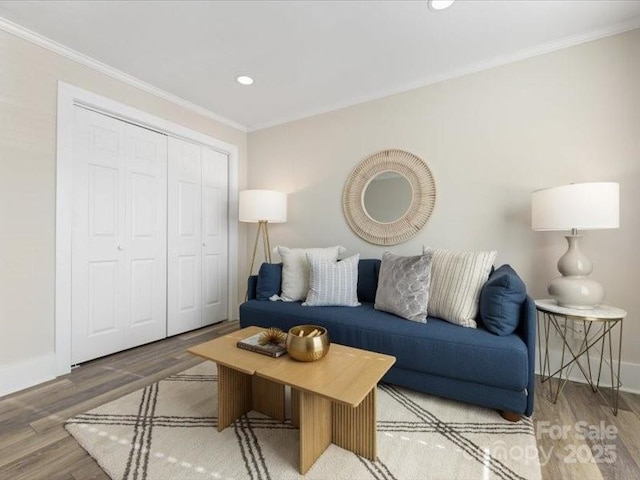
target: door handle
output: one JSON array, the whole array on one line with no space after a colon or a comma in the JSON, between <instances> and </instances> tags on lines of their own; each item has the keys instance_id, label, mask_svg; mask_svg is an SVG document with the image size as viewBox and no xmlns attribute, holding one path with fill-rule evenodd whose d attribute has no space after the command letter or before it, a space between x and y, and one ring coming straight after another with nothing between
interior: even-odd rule
<instances>
[{"instance_id":1,"label":"door handle","mask_svg":"<svg viewBox=\"0 0 640 480\"><path fill-rule=\"evenodd\" d=\"M121 251L125 249L121 246L123 245L118 244L117 247L117 249Z\"/></svg>"}]
</instances>

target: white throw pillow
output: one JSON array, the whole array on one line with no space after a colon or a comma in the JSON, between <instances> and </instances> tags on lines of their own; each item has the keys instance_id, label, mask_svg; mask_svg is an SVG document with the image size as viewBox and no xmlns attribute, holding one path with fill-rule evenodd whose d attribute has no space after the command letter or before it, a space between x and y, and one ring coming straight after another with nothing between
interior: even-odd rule
<instances>
[{"instance_id":1,"label":"white throw pillow","mask_svg":"<svg viewBox=\"0 0 640 480\"><path fill-rule=\"evenodd\" d=\"M289 248L281 246L276 246L274 252L280 255L283 264L282 275L281 299L284 301L304 301L309 290L309 283L310 265L306 254L311 254L317 257L336 262L338 257L346 251L344 247L338 246L323 248Z\"/></svg>"},{"instance_id":2,"label":"white throw pillow","mask_svg":"<svg viewBox=\"0 0 640 480\"><path fill-rule=\"evenodd\" d=\"M478 312L479 298L482 287L488 278L493 264L497 255L497 251L473 252L455 252L442 249L433 249L434 254L431 269L431 283L428 310L429 316L437 317L452 323L467 327L476 328L476 319ZM424 247L424 251L432 250L428 247Z\"/></svg>"},{"instance_id":3,"label":"white throw pillow","mask_svg":"<svg viewBox=\"0 0 640 480\"><path fill-rule=\"evenodd\" d=\"M309 289L305 302L301 305L310 306L343 306L352 307L359 306L357 295L358 269L359 254L354 255L339 262L334 262L308 253L307 257L310 264Z\"/></svg>"}]
</instances>

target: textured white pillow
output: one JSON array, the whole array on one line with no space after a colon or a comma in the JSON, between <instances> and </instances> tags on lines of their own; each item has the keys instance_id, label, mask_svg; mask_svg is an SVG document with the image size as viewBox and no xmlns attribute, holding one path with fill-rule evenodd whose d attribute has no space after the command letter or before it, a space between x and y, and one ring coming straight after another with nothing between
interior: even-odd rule
<instances>
[{"instance_id":1,"label":"textured white pillow","mask_svg":"<svg viewBox=\"0 0 640 480\"><path fill-rule=\"evenodd\" d=\"M343 246L338 246L323 248L289 248L281 246L277 246L274 250L281 258L283 263L281 297L282 301L296 301L305 300L309 289L309 278L310 266L307 258L307 254L311 254L321 258L333 261L337 261L339 255L344 253L346 250Z\"/></svg>"},{"instance_id":2,"label":"textured white pillow","mask_svg":"<svg viewBox=\"0 0 640 480\"><path fill-rule=\"evenodd\" d=\"M305 302L301 305L310 306L345 306L352 307L359 306L357 295L358 269L359 254L354 255L339 262L328 260L311 254L307 254L310 265L309 290Z\"/></svg>"},{"instance_id":3,"label":"textured white pillow","mask_svg":"<svg viewBox=\"0 0 640 480\"><path fill-rule=\"evenodd\" d=\"M455 252L442 249L433 249L433 257L431 269L431 283L428 307L428 314L465 327L477 328L475 319L478 312L479 298L482 287L488 278L493 264L497 255L497 251L473 252ZM424 252L431 249L424 246Z\"/></svg>"}]
</instances>

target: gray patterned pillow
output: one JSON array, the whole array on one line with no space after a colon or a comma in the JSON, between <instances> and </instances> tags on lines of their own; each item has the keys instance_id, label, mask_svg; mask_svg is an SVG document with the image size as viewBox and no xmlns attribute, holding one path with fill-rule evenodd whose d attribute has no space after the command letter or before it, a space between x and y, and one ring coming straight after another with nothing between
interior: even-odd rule
<instances>
[{"instance_id":1,"label":"gray patterned pillow","mask_svg":"<svg viewBox=\"0 0 640 480\"><path fill-rule=\"evenodd\" d=\"M383 253L374 307L375 309L392 313L406 319L417 322L426 323L427 309L429 295L431 264L433 252L429 251L420 256L399 256L389 252Z\"/></svg>"}]
</instances>

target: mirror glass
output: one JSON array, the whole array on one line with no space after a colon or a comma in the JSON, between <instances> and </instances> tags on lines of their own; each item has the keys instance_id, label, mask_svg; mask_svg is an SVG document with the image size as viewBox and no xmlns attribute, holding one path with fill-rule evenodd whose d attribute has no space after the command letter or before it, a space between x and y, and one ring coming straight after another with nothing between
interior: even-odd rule
<instances>
[{"instance_id":1,"label":"mirror glass","mask_svg":"<svg viewBox=\"0 0 640 480\"><path fill-rule=\"evenodd\" d=\"M411 205L412 199L412 190L411 185L407 179L402 175L393 171L387 171L378 174L369 182L364 191L363 196L363 207L368 215L374 220L381 223L388 223L396 221L403 217Z\"/></svg>"}]
</instances>

